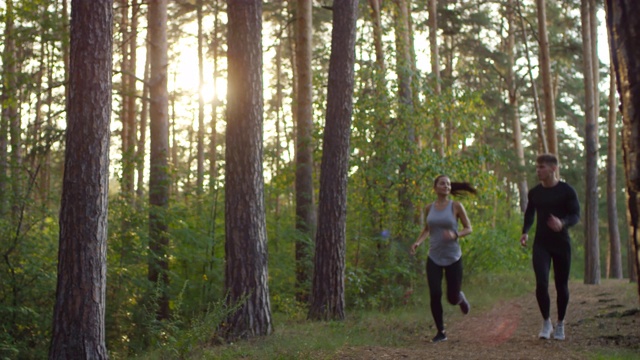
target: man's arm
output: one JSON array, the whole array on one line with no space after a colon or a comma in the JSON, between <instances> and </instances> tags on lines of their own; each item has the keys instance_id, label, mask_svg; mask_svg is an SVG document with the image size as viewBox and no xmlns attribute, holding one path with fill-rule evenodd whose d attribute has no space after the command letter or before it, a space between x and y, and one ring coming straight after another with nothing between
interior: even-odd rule
<instances>
[{"instance_id":1,"label":"man's arm","mask_svg":"<svg viewBox=\"0 0 640 360\"><path fill-rule=\"evenodd\" d=\"M578 199L577 194L574 188L569 185L568 190L570 194L568 200L566 204L567 208L567 215L561 220L564 228L568 228L575 225L579 222L580 216L580 207Z\"/></svg>"}]
</instances>

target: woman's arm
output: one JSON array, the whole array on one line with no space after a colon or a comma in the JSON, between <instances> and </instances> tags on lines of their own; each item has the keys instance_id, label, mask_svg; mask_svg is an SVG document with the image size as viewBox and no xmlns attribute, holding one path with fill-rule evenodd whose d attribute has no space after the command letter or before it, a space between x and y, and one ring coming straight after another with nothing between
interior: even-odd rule
<instances>
[{"instance_id":1,"label":"woman's arm","mask_svg":"<svg viewBox=\"0 0 640 360\"><path fill-rule=\"evenodd\" d=\"M417 247L423 242L424 242L429 235L429 230L428 223L426 220L427 215L428 215L430 210L431 204L428 204L425 208L425 222L424 227L420 234L416 240L412 245L410 251L413 256L416 252Z\"/></svg>"},{"instance_id":2,"label":"woman's arm","mask_svg":"<svg viewBox=\"0 0 640 360\"><path fill-rule=\"evenodd\" d=\"M456 218L460 220L463 226L462 230L457 232L457 238L456 235L454 232L454 239L468 235L472 233L472 227L470 221L468 217L465 209L462 203L455 201L453 205L454 205L454 214Z\"/></svg>"}]
</instances>

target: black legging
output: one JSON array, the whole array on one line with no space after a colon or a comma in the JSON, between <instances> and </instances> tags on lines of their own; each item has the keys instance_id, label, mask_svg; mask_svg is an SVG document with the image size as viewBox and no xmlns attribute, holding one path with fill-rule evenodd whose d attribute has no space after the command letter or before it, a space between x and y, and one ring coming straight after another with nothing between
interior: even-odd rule
<instances>
[{"instance_id":1,"label":"black legging","mask_svg":"<svg viewBox=\"0 0 640 360\"><path fill-rule=\"evenodd\" d=\"M447 284L447 299L450 304L455 305L460 303L461 299L460 295L463 273L462 258L449 266L439 266L430 258L428 258L427 265L427 278L429 287L431 312L435 322L438 331L444 331L443 308L441 300L442 294L442 285L443 271Z\"/></svg>"},{"instance_id":2,"label":"black legging","mask_svg":"<svg viewBox=\"0 0 640 360\"><path fill-rule=\"evenodd\" d=\"M553 247L533 244L533 265L536 278L536 296L541 313L544 319L550 318L550 298L548 289L549 285L549 275L551 263L553 261L554 277L557 299L558 321L564 321L569 300L569 291L568 284L570 272L571 258L571 249L569 241L557 241Z\"/></svg>"}]
</instances>

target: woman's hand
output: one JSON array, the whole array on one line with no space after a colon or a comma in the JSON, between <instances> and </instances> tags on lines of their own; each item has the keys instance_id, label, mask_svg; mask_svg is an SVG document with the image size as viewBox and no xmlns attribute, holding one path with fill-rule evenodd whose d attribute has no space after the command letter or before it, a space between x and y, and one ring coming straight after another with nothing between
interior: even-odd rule
<instances>
[{"instance_id":1,"label":"woman's hand","mask_svg":"<svg viewBox=\"0 0 640 360\"><path fill-rule=\"evenodd\" d=\"M445 238L446 240L450 240L454 241L458 239L459 237L457 231L453 230L445 230L444 232Z\"/></svg>"},{"instance_id":2,"label":"woman's hand","mask_svg":"<svg viewBox=\"0 0 640 360\"><path fill-rule=\"evenodd\" d=\"M410 253L411 255L415 255L416 253L417 248L420 244L417 242L416 242L412 244L410 249Z\"/></svg>"}]
</instances>

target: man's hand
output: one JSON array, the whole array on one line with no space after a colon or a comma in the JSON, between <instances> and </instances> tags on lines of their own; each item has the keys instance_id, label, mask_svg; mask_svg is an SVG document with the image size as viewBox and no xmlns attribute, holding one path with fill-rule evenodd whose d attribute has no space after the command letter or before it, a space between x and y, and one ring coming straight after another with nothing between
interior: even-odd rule
<instances>
[{"instance_id":1,"label":"man's hand","mask_svg":"<svg viewBox=\"0 0 640 360\"><path fill-rule=\"evenodd\" d=\"M526 247L526 245L528 238L528 234L525 233L524 235L523 233L520 239L521 246Z\"/></svg>"},{"instance_id":2,"label":"man's hand","mask_svg":"<svg viewBox=\"0 0 640 360\"><path fill-rule=\"evenodd\" d=\"M557 217L553 215L552 215L547 219L547 224L552 230L556 232L560 232L563 229L564 225L562 221Z\"/></svg>"}]
</instances>

